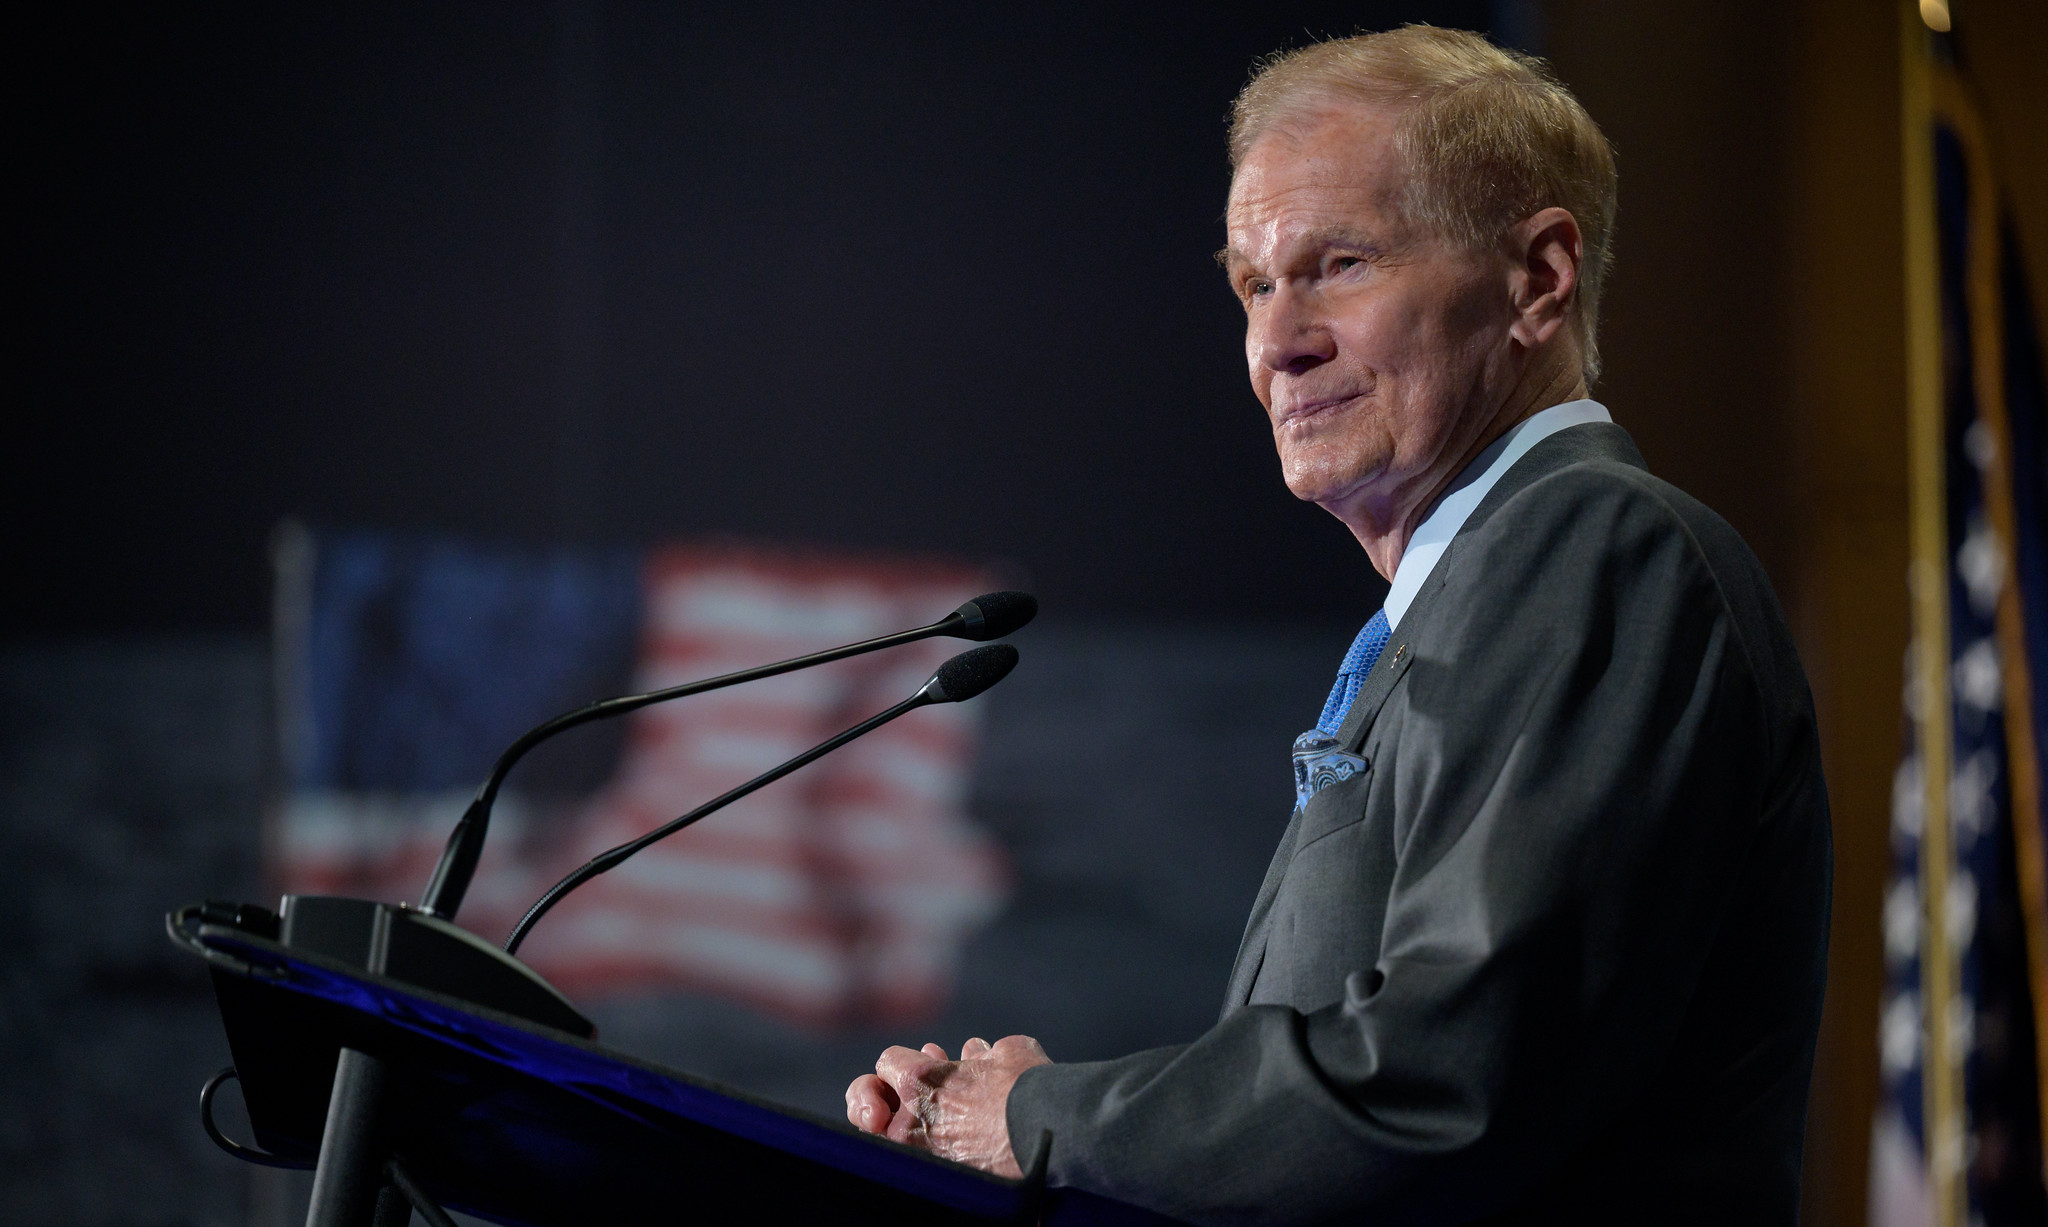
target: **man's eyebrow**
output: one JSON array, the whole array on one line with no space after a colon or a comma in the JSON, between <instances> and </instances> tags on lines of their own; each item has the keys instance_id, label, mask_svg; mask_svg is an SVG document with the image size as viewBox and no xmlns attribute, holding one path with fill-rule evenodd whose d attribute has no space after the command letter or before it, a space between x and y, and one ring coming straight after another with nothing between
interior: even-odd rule
<instances>
[{"instance_id":1,"label":"man's eyebrow","mask_svg":"<svg viewBox=\"0 0 2048 1227\"><path fill-rule=\"evenodd\" d=\"M1287 246L1296 250L1321 250L1333 247L1349 248L1379 254L1387 253L1392 247L1386 240L1370 237L1366 233L1344 225L1329 225L1309 229L1296 236ZM1226 246L1213 253L1218 266L1228 270L1237 264L1249 265L1251 261L1233 248Z\"/></svg>"},{"instance_id":2,"label":"man's eyebrow","mask_svg":"<svg viewBox=\"0 0 2048 1227\"><path fill-rule=\"evenodd\" d=\"M1378 252L1389 250L1389 245L1385 240L1373 237L1362 231L1343 225L1329 225L1309 229L1300 235L1295 245L1299 247L1325 248L1332 247L1348 247Z\"/></svg>"}]
</instances>

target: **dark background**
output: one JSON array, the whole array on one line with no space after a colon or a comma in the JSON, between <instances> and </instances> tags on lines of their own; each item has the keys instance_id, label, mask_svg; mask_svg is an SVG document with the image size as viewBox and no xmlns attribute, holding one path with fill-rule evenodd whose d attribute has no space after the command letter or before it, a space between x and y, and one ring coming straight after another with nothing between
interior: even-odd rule
<instances>
[{"instance_id":1,"label":"dark background","mask_svg":"<svg viewBox=\"0 0 2048 1227\"><path fill-rule=\"evenodd\" d=\"M20 582L0 634L261 629L268 609L265 536L279 518L445 530L491 540L632 543L714 534L1013 561L1058 614L1157 613L1205 621L1283 616L1363 620L1379 585L1340 526L1286 494L1242 366L1240 315L1209 255L1221 242L1226 106L1257 55L1320 35L1423 19L1540 39L1532 6L1427 1L1269 6L420 5L43 12L24 49L41 78L27 135L22 366L8 485L18 507L4 562Z\"/></svg>"}]
</instances>

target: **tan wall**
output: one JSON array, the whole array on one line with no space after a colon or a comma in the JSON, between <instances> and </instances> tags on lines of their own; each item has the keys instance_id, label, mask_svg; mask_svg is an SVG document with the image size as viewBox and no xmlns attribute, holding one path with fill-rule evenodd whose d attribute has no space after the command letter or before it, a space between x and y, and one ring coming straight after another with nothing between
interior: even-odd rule
<instances>
[{"instance_id":1,"label":"tan wall","mask_svg":"<svg viewBox=\"0 0 2048 1227\"><path fill-rule=\"evenodd\" d=\"M1823 0L1806 5L1796 32L1798 55L1788 121L1795 153L1788 166L1793 324L1786 337L1802 476L1792 501L1800 521L1801 600L1796 623L1816 693L1835 821L1836 883L1829 983L1810 1111L1803 1220L1808 1224L1844 1227L1866 1223L1867 1161L1878 1082L1876 1042L1883 972L1879 917L1889 858L1890 784L1902 749L1904 650L1908 638L1906 446L1899 38L1889 4Z\"/></svg>"},{"instance_id":2,"label":"tan wall","mask_svg":"<svg viewBox=\"0 0 2048 1227\"><path fill-rule=\"evenodd\" d=\"M1906 489L1897 10L1884 0L1807 0L1775 7L1678 0L1647 6L1607 0L1549 0L1548 46L1558 69L1619 146L1622 180L1619 252L1603 344L1610 372L1599 394L1640 441L1654 468L1723 512L1758 550L1786 602L1816 694L1835 821L1836 888L1828 999L1816 1068L1806 1164L1805 1223L1833 1227L1864 1225L1869 1128L1877 1087L1875 1040L1881 976L1879 905L1888 859L1889 787L1901 744L1900 686L1906 637ZM2037 0L1955 0L1964 68L1982 96L2036 287L2048 286L2048 72L2048 7Z\"/></svg>"},{"instance_id":3,"label":"tan wall","mask_svg":"<svg viewBox=\"0 0 2048 1227\"><path fill-rule=\"evenodd\" d=\"M1555 0L1547 35L1555 66L1617 146L1621 183L1616 262L1601 335L1607 373L1597 390L1661 475L1707 501L1743 533L1785 593L1794 579L1792 523L1784 506L1791 479L1787 362L1782 173L1786 51L1778 34L1712 0L1667 0L1655 6Z\"/></svg>"}]
</instances>

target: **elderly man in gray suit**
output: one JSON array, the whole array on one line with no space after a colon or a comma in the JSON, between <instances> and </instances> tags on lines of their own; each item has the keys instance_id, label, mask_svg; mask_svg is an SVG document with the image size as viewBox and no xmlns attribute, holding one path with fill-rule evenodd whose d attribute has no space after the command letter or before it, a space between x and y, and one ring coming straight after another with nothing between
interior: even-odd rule
<instances>
[{"instance_id":1,"label":"elderly man in gray suit","mask_svg":"<svg viewBox=\"0 0 2048 1227\"><path fill-rule=\"evenodd\" d=\"M1756 559L1722 519L1649 472L1628 437L1588 395L1616 195L1612 150L1575 99L1536 62L1463 33L1416 27L1311 46L1268 63L1236 102L1224 267L1247 316L1246 358L1291 490L1342 520L1392 590L1347 654L1320 721L1294 743L1296 806L1251 914L1218 1025L1192 1043L1103 1062L1054 1064L1029 1037L890 1051L846 1093L854 1125L1012 1176L1045 1145L1048 1177L1198 1222L1502 1222L1790 1224L1795 1218L1803 1120L1822 992L1831 867L1827 806L1810 695L1780 610Z\"/></svg>"}]
</instances>

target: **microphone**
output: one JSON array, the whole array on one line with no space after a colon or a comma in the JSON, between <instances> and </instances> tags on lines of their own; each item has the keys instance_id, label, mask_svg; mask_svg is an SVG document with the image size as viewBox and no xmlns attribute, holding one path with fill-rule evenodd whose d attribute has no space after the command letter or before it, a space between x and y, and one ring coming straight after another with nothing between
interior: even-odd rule
<instances>
[{"instance_id":1,"label":"microphone","mask_svg":"<svg viewBox=\"0 0 2048 1227\"><path fill-rule=\"evenodd\" d=\"M914 709L938 703L962 702L978 696L1008 675L1020 658L1016 649L1006 643L968 650L947 661L908 699L858 724L637 839L602 852L555 884L527 911L504 944L505 952L514 954L532 928L556 903L583 883L610 870L647 847Z\"/></svg>"},{"instance_id":2,"label":"microphone","mask_svg":"<svg viewBox=\"0 0 2048 1227\"><path fill-rule=\"evenodd\" d=\"M641 694L604 699L557 716L529 730L507 748L452 831L418 909L441 920L454 920L481 855L495 798L512 767L533 748L560 733L597 720L611 718L650 705L836 661L937 636L986 641L1003 638L1032 621L1039 604L1032 594L1014 591L1000 591L977 596L933 624L783 661Z\"/></svg>"}]
</instances>

